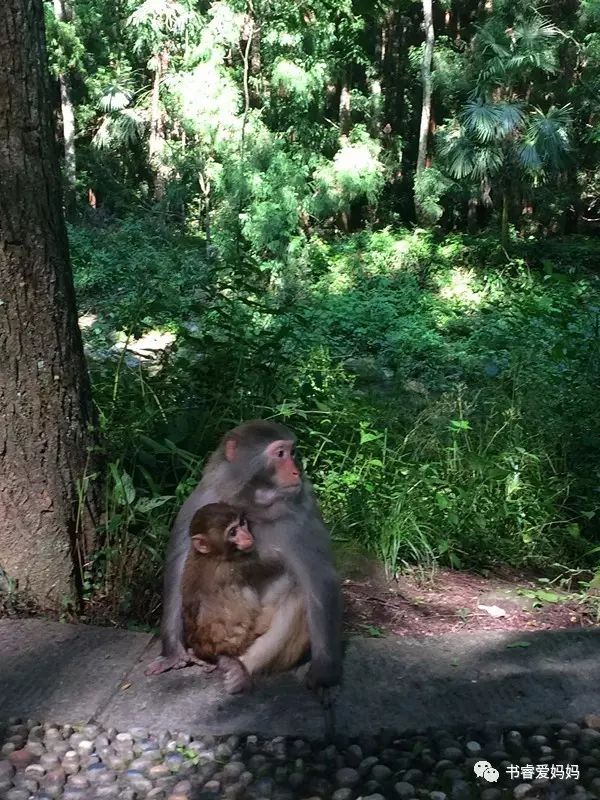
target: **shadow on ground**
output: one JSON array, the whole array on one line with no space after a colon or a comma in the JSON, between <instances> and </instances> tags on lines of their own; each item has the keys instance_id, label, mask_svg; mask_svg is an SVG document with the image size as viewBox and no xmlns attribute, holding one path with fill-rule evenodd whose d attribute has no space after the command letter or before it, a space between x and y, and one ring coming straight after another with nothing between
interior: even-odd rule
<instances>
[{"instance_id":1,"label":"shadow on ground","mask_svg":"<svg viewBox=\"0 0 600 800\"><path fill-rule=\"evenodd\" d=\"M194 667L148 679L142 671L159 646L147 634L34 620L1 620L0 625L0 714L70 724L92 721L119 728L137 725L198 733L249 733L321 737L324 732L323 712L317 698L302 685L301 672L257 680L255 692L243 697L226 696L219 678ZM338 729L347 734L377 732L382 728L408 729L494 722L500 724L529 724L555 719L578 719L600 710L600 630L570 630L519 633L498 631L413 638L351 639L347 648L344 683L334 704Z\"/></svg>"}]
</instances>

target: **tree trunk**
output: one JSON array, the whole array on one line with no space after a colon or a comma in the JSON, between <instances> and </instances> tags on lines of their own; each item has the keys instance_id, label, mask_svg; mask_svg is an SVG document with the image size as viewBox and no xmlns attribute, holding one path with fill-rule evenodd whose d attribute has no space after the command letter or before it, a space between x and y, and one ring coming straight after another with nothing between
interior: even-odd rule
<instances>
[{"instance_id":1,"label":"tree trunk","mask_svg":"<svg viewBox=\"0 0 600 800\"><path fill-rule=\"evenodd\" d=\"M471 196L468 201L467 221L468 229L469 234L475 234L477 231L477 211L479 202L477 196Z\"/></svg>"},{"instance_id":2,"label":"tree trunk","mask_svg":"<svg viewBox=\"0 0 600 800\"><path fill-rule=\"evenodd\" d=\"M351 97L347 80L344 79L341 86L340 93L338 119L339 117L339 122L340 136L345 136L349 133L351 125Z\"/></svg>"},{"instance_id":3,"label":"tree trunk","mask_svg":"<svg viewBox=\"0 0 600 800\"><path fill-rule=\"evenodd\" d=\"M49 81L44 40L42 0L1 0L0 17L0 454L0 568L40 605L57 607L81 577L80 567L94 541L93 503L88 501L90 426L93 417L89 383L78 324L66 232L62 211L59 170L50 107Z\"/></svg>"},{"instance_id":4,"label":"tree trunk","mask_svg":"<svg viewBox=\"0 0 600 800\"><path fill-rule=\"evenodd\" d=\"M423 91L422 108L419 137L419 142L416 169L417 177L425 169L427 156L428 138L431 117L432 95L432 76L431 72L434 44L434 33L432 0L423 0L423 14L425 34L425 45L421 68L421 74ZM423 223L421 208L417 198L415 198L415 206L418 222Z\"/></svg>"},{"instance_id":5,"label":"tree trunk","mask_svg":"<svg viewBox=\"0 0 600 800\"><path fill-rule=\"evenodd\" d=\"M149 160L154 173L154 199L159 201L164 198L167 180L167 172L163 160L165 144L164 122L160 102L160 85L168 64L168 54L165 50L155 55L155 69L151 100L151 112L149 146Z\"/></svg>"},{"instance_id":6,"label":"tree trunk","mask_svg":"<svg viewBox=\"0 0 600 800\"><path fill-rule=\"evenodd\" d=\"M501 231L501 243L505 250L509 245L509 197L507 189L504 189L502 196Z\"/></svg>"},{"instance_id":7,"label":"tree trunk","mask_svg":"<svg viewBox=\"0 0 600 800\"><path fill-rule=\"evenodd\" d=\"M59 79L64 150L65 205L68 216L73 212L75 197L76 173L75 128L74 108L71 97L69 76L61 73ZM65 22L72 20L71 9L61 0L53 0L54 13L58 21Z\"/></svg>"}]
</instances>

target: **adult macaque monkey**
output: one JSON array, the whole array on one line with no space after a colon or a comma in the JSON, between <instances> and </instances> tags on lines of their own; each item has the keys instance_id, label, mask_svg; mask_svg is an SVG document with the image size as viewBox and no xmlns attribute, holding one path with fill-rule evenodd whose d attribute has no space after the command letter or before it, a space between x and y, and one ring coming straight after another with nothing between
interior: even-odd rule
<instances>
[{"instance_id":1,"label":"adult macaque monkey","mask_svg":"<svg viewBox=\"0 0 600 800\"><path fill-rule=\"evenodd\" d=\"M255 537L258 557L265 570L265 578L260 600L275 609L269 629L252 643L240 660L250 675L269 669L280 659L285 660L289 643L289 631L297 629L299 616L306 613L310 637L311 663L307 676L307 683L312 689L336 685L341 680L341 593L331 554L329 535L321 517L310 483L302 475L295 456L296 437L288 428L276 422L256 420L244 423L227 433L209 460L201 482L181 508L173 527L166 557L163 593L163 612L161 624L162 654L149 667L146 674L155 674L194 663L184 644L181 589L183 569L190 546L189 527L195 511L210 503L223 502L243 510Z\"/></svg>"}]
</instances>

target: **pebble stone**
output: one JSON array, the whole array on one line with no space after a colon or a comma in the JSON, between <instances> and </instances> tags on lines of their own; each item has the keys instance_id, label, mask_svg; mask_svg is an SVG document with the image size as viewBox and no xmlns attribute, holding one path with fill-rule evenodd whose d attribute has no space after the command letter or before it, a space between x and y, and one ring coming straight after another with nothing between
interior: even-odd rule
<instances>
[{"instance_id":1,"label":"pebble stone","mask_svg":"<svg viewBox=\"0 0 600 800\"><path fill-rule=\"evenodd\" d=\"M519 726L503 730L494 723L460 733L445 730L396 732L387 730L376 736L349 737L340 732L333 743L281 737L196 736L180 731L155 731L140 727L119 731L94 725L76 726L41 725L36 721L13 720L0 733L0 800L236 800L413 800L584 800L600 799L600 716L583 721L555 721L539 726ZM579 764L582 780L557 781L546 778L511 779L505 769L512 763L518 765L552 763ZM481 759L489 760L500 773L498 783L491 785L475 776L473 766Z\"/></svg>"}]
</instances>

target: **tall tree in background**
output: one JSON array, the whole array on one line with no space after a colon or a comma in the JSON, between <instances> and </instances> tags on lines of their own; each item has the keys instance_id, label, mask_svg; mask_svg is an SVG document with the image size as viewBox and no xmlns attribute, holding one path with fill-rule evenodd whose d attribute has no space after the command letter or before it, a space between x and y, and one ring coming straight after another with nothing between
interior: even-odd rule
<instances>
[{"instance_id":1,"label":"tall tree in background","mask_svg":"<svg viewBox=\"0 0 600 800\"><path fill-rule=\"evenodd\" d=\"M432 67L434 44L433 6L432 0L423 0L423 19L425 34L425 44L423 50L421 73L422 90L423 94L416 171L418 178L426 167L426 162L431 114L433 85L432 78ZM423 224L423 216L417 194L415 194L415 208L418 221Z\"/></svg>"},{"instance_id":2,"label":"tall tree in background","mask_svg":"<svg viewBox=\"0 0 600 800\"><path fill-rule=\"evenodd\" d=\"M68 213L73 209L74 201L76 178L75 122L75 118L71 92L70 79L65 66L58 75L61 100L61 110L64 153L65 203ZM72 20L72 10L67 0L53 0L53 7L56 20L60 23L65 23Z\"/></svg>"},{"instance_id":3,"label":"tall tree in background","mask_svg":"<svg viewBox=\"0 0 600 800\"><path fill-rule=\"evenodd\" d=\"M41 604L56 606L73 588L72 582L94 539L93 508L88 499L91 396L77 316L65 225L61 207L61 191L52 119L44 36L42 0L4 0L0 5L0 453L0 564L2 571Z\"/></svg>"}]
</instances>

